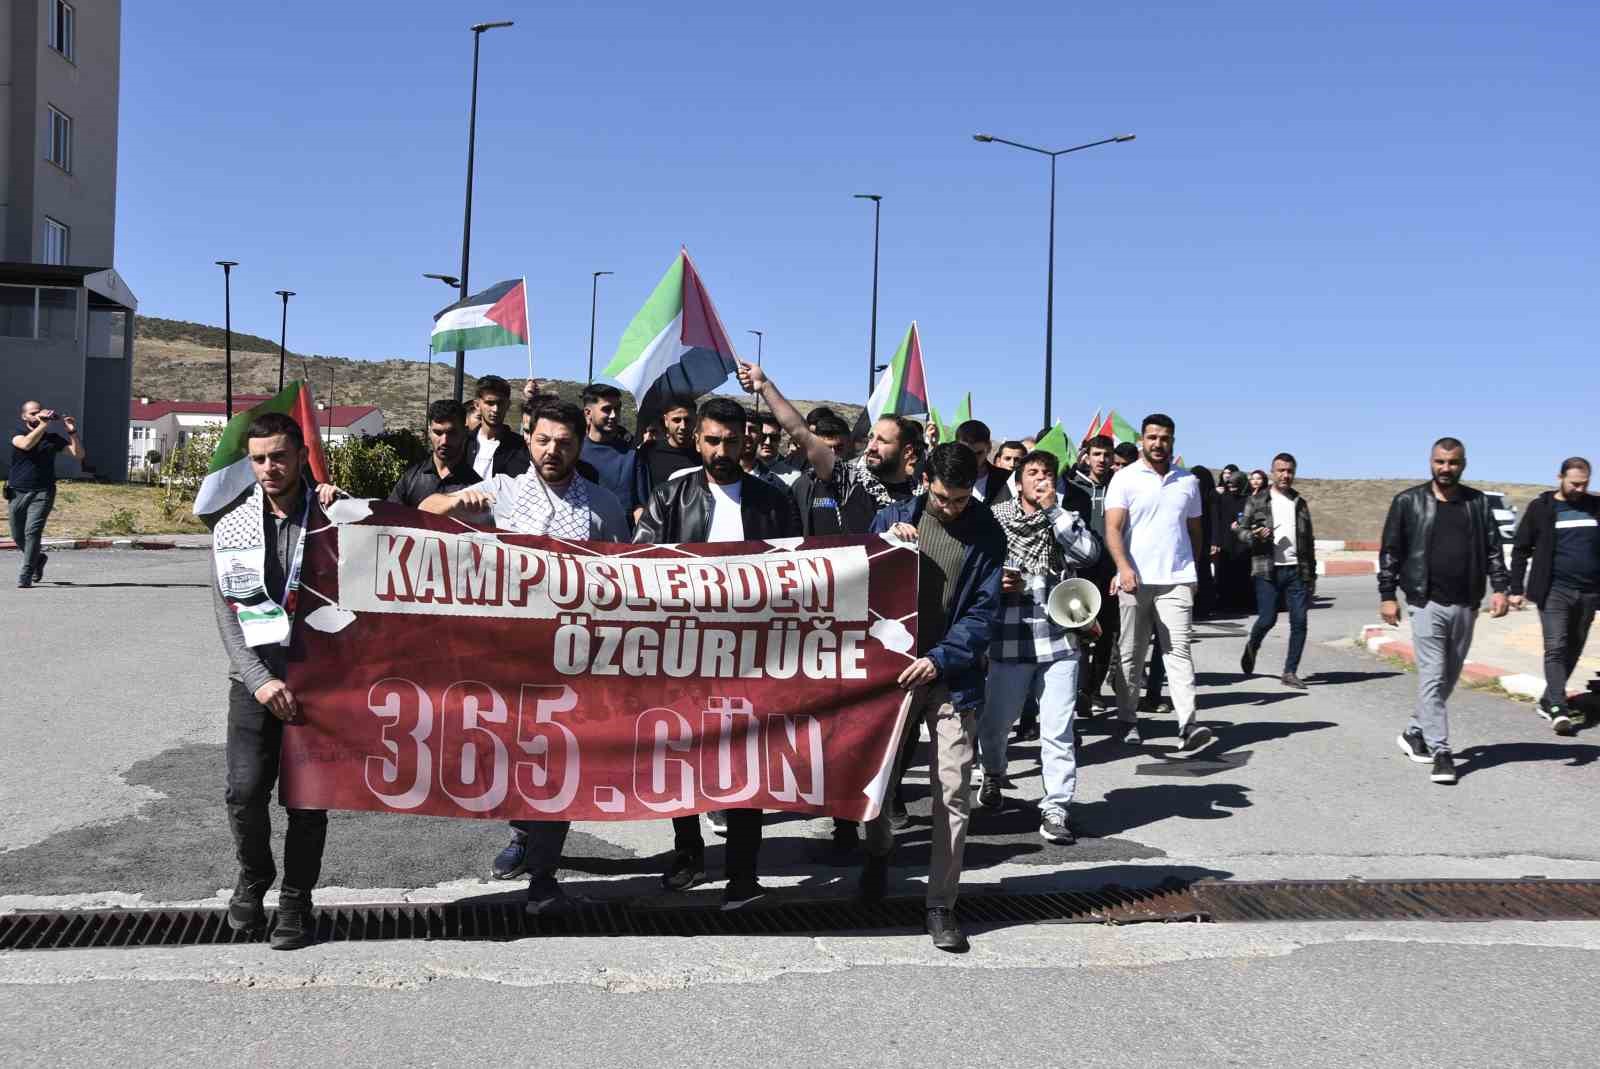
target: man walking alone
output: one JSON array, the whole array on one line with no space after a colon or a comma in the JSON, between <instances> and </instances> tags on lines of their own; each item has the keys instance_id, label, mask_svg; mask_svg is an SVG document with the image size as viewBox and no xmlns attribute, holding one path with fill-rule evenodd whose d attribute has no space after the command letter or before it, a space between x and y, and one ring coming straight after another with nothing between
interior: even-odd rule
<instances>
[{"instance_id":1,"label":"man walking alone","mask_svg":"<svg viewBox=\"0 0 1600 1069\"><path fill-rule=\"evenodd\" d=\"M1477 611L1488 586L1492 584L1491 615L1498 618L1506 614L1508 579L1498 527L1484 494L1459 482L1466 465L1465 445L1451 436L1435 441L1430 454L1431 480L1396 494L1389 509L1381 541L1378 578L1382 620L1392 626L1399 624L1400 610L1395 592L1403 589L1412 614L1412 638L1418 678L1418 698L1411 720L1398 739L1401 750L1413 761L1432 765L1431 780L1446 785L1457 781L1450 745L1446 704L1458 680L1471 645Z\"/></svg>"},{"instance_id":2,"label":"man walking alone","mask_svg":"<svg viewBox=\"0 0 1600 1069\"><path fill-rule=\"evenodd\" d=\"M1285 603L1290 617L1290 636L1281 679L1284 685L1296 690L1308 689L1297 675L1306 640L1308 611L1316 583L1315 542L1309 505L1293 488L1298 463L1290 453L1280 453L1273 459L1269 492L1249 499L1236 530L1227 532L1249 546L1258 617L1250 632L1240 661L1245 677L1253 676L1260 643L1275 624L1280 599Z\"/></svg>"}]
</instances>

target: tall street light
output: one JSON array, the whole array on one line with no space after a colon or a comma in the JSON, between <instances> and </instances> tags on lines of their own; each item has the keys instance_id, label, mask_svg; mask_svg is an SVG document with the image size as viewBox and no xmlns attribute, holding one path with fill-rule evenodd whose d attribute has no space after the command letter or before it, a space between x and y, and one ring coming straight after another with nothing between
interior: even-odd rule
<instances>
[{"instance_id":1,"label":"tall street light","mask_svg":"<svg viewBox=\"0 0 1600 1069\"><path fill-rule=\"evenodd\" d=\"M427 409L432 400L431 395L431 384L432 352L431 347L427 356L426 367L426 379L423 428L426 433L428 423L427 416ZM455 290L459 285L459 279L455 276L437 273L425 273L422 277L440 281Z\"/></svg>"},{"instance_id":2,"label":"tall street light","mask_svg":"<svg viewBox=\"0 0 1600 1069\"><path fill-rule=\"evenodd\" d=\"M762 363L762 351L764 336L764 332L760 330L751 329L746 332L756 336L758 345L757 356L757 362L758 368ZM761 406L761 400L759 392L756 394L755 411L759 414Z\"/></svg>"},{"instance_id":3,"label":"tall street light","mask_svg":"<svg viewBox=\"0 0 1600 1069\"><path fill-rule=\"evenodd\" d=\"M982 133L973 135L974 140L981 143L1000 143L1049 157L1051 170L1048 250L1044 390L1044 418L1042 427L1052 427L1051 413L1053 358L1053 293L1056 181L1056 161L1059 156L1107 144L1135 141L1135 134L1124 134L1059 150L1049 150Z\"/></svg>"},{"instance_id":4,"label":"tall street light","mask_svg":"<svg viewBox=\"0 0 1600 1069\"><path fill-rule=\"evenodd\" d=\"M470 27L473 33L473 68L469 117L469 137L459 291L460 299L464 300L468 297L470 246L475 145L475 132L481 35L488 30L512 26L512 20L476 24ZM465 355L464 350L457 350L454 395L457 402L463 398Z\"/></svg>"},{"instance_id":5,"label":"tall street light","mask_svg":"<svg viewBox=\"0 0 1600 1069\"><path fill-rule=\"evenodd\" d=\"M597 298L597 286L599 277L613 275L612 271L594 271L592 275L591 310L591 328L589 346L588 373L585 381L586 385L594 382L594 355L596 328Z\"/></svg>"},{"instance_id":6,"label":"tall street light","mask_svg":"<svg viewBox=\"0 0 1600 1069\"><path fill-rule=\"evenodd\" d=\"M286 345L286 329L287 307L289 298L295 295L295 291L280 290L274 292L282 298L282 319L280 331L280 355L278 385L278 390L280 394L284 388Z\"/></svg>"},{"instance_id":7,"label":"tall street light","mask_svg":"<svg viewBox=\"0 0 1600 1069\"><path fill-rule=\"evenodd\" d=\"M876 364L876 343L878 316L879 244L882 196L874 194L854 194L855 199L867 199L874 203L874 243L871 322L869 352L869 370L867 386L867 397L871 395L875 385L878 368Z\"/></svg>"},{"instance_id":8,"label":"tall street light","mask_svg":"<svg viewBox=\"0 0 1600 1069\"><path fill-rule=\"evenodd\" d=\"M214 263L223 268L225 283L225 405L226 419L231 420L233 413L233 400L231 350L231 285L230 280L231 268L239 263L235 261L219 260Z\"/></svg>"}]
</instances>

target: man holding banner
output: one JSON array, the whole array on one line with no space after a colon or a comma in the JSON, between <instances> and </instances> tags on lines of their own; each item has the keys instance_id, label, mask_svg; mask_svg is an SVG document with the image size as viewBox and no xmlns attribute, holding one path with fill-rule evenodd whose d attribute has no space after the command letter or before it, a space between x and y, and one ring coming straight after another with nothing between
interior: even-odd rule
<instances>
[{"instance_id":1,"label":"man holding banner","mask_svg":"<svg viewBox=\"0 0 1600 1069\"><path fill-rule=\"evenodd\" d=\"M626 542L628 527L621 505L612 494L575 471L584 435L584 414L574 405L549 398L533 410L528 449L533 461L531 469L516 477L501 474L454 494L436 494L421 502L422 511L471 519L491 513L496 528L522 533L578 540ZM561 909L568 904L556 876L570 823L564 820L515 820L512 840L492 862L492 875L497 879L511 879L528 872L530 876L526 910L533 914Z\"/></svg>"}]
</instances>

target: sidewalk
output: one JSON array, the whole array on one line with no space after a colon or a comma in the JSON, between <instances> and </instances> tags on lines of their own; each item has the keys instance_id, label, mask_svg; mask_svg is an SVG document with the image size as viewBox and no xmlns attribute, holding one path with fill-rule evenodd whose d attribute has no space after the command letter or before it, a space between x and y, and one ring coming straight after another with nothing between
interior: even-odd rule
<instances>
[{"instance_id":1,"label":"sidewalk","mask_svg":"<svg viewBox=\"0 0 1600 1069\"><path fill-rule=\"evenodd\" d=\"M1497 684L1509 693L1536 700L1543 694L1543 640L1537 611L1531 604L1522 611L1513 611L1500 619L1493 619L1486 610L1478 615L1468 661L1463 671L1463 678L1469 682ZM1371 652L1385 656L1394 656L1414 664L1409 616L1405 616L1397 629L1378 624L1363 628L1362 639ZM1593 629L1578 665L1568 682L1569 696L1585 693L1590 682L1600 671L1600 627Z\"/></svg>"},{"instance_id":2,"label":"sidewalk","mask_svg":"<svg viewBox=\"0 0 1600 1069\"><path fill-rule=\"evenodd\" d=\"M45 552L86 549L129 549L154 550L185 549L210 549L212 537L208 534L189 533L123 537L93 537L54 539L46 538L41 542ZM0 552L17 550L16 542L8 538L0 538Z\"/></svg>"}]
</instances>

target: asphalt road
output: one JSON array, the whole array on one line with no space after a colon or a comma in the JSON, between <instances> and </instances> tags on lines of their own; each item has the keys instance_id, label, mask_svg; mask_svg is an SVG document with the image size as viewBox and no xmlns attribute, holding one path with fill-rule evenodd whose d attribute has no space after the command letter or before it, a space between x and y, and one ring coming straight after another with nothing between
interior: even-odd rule
<instances>
[{"instance_id":1,"label":"asphalt road","mask_svg":"<svg viewBox=\"0 0 1600 1069\"><path fill-rule=\"evenodd\" d=\"M825 1064L1009 1064L1021 1059L1117 1064L1182 1054L1196 1064L1502 1062L1588 1063L1594 1035L1575 996L1593 982L1600 925L1371 925L1010 929L977 933L973 954L951 960L913 933L819 939L540 940L517 944L342 944L284 956L259 947L0 955L0 1064L331 1062L432 1064L533 1053L545 1061L721 1065L777 1054ZM965 885L1031 890L1192 877L1600 876L1600 845L1587 823L1600 751L1591 734L1560 740L1522 704L1464 689L1451 704L1461 783L1440 788L1393 745L1414 696L1414 679L1348 643L1376 609L1371 578L1325 580L1302 671L1312 690L1291 693L1269 675L1243 680L1236 663L1246 620L1208 622L1200 628L1201 719L1220 734L1214 750L1189 764L1169 760L1171 717L1155 722L1141 751L1112 744L1093 720L1086 727L1073 848L1037 838L1037 747L1014 747L1010 807L974 817ZM60 552L41 589L0 592L0 728L0 910L97 904L219 901L233 870L221 804L224 668L210 613L204 553ZM506 831L496 824L370 814L334 815L320 902L414 900L521 893L482 878ZM568 847L568 887L597 897L654 895L671 834L664 823L578 825ZM827 856L828 821L769 816L762 877L785 895L848 895L855 866ZM914 769L916 819L896 853L898 889L912 891L927 861L926 768ZM1260 672L1277 671L1287 627L1281 623L1260 656Z\"/></svg>"}]
</instances>

